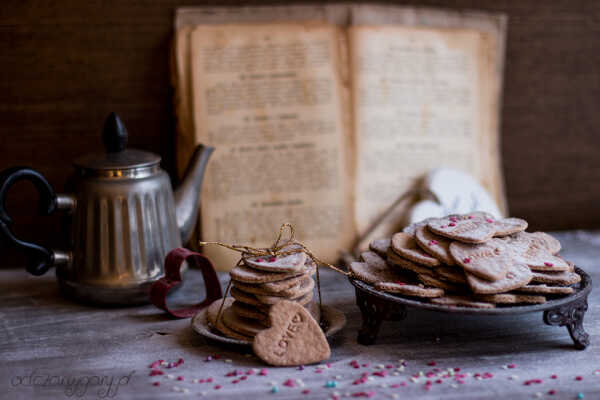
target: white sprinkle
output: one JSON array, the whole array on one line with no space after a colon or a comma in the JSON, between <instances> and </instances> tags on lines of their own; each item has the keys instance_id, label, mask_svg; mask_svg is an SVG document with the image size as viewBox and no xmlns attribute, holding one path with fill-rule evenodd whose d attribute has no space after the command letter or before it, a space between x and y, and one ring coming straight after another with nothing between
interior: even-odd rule
<instances>
[{"instance_id":1,"label":"white sprinkle","mask_svg":"<svg viewBox=\"0 0 600 400\"><path fill-rule=\"evenodd\" d=\"M189 394L189 389L188 388L184 388L183 387L182 392L187 394L188 392Z\"/></svg>"},{"instance_id":2,"label":"white sprinkle","mask_svg":"<svg viewBox=\"0 0 600 400\"><path fill-rule=\"evenodd\" d=\"M392 398L396 399L399 398L399 395L395 393L393 395L392 393Z\"/></svg>"},{"instance_id":3,"label":"white sprinkle","mask_svg":"<svg viewBox=\"0 0 600 400\"><path fill-rule=\"evenodd\" d=\"M232 363L232 360L230 359L225 359L225 361L224 359L225 363Z\"/></svg>"},{"instance_id":4,"label":"white sprinkle","mask_svg":"<svg viewBox=\"0 0 600 400\"><path fill-rule=\"evenodd\" d=\"M374 379L374 377L370 376L367 378L369 381L373 381Z\"/></svg>"},{"instance_id":5,"label":"white sprinkle","mask_svg":"<svg viewBox=\"0 0 600 400\"><path fill-rule=\"evenodd\" d=\"M541 398L542 397L542 393L541 392L537 392L533 395L537 398Z\"/></svg>"},{"instance_id":6,"label":"white sprinkle","mask_svg":"<svg viewBox=\"0 0 600 400\"><path fill-rule=\"evenodd\" d=\"M207 394L207 392L205 391L203 391L201 392L200 393L201 396L206 396Z\"/></svg>"},{"instance_id":7,"label":"white sprinkle","mask_svg":"<svg viewBox=\"0 0 600 400\"><path fill-rule=\"evenodd\" d=\"M181 390L181 388L177 386L173 386L173 391L180 392Z\"/></svg>"},{"instance_id":8,"label":"white sprinkle","mask_svg":"<svg viewBox=\"0 0 600 400\"><path fill-rule=\"evenodd\" d=\"M385 388L388 386L384 383L383 383L379 385L379 387L384 388Z\"/></svg>"},{"instance_id":9,"label":"white sprinkle","mask_svg":"<svg viewBox=\"0 0 600 400\"><path fill-rule=\"evenodd\" d=\"M343 378L342 377L341 375L337 375L336 374L335 379L339 380Z\"/></svg>"},{"instance_id":10,"label":"white sprinkle","mask_svg":"<svg viewBox=\"0 0 600 400\"><path fill-rule=\"evenodd\" d=\"M519 377L516 375L510 375L508 379L513 380L517 380Z\"/></svg>"},{"instance_id":11,"label":"white sprinkle","mask_svg":"<svg viewBox=\"0 0 600 400\"><path fill-rule=\"evenodd\" d=\"M454 383L450 385L452 388L458 388L458 385Z\"/></svg>"},{"instance_id":12,"label":"white sprinkle","mask_svg":"<svg viewBox=\"0 0 600 400\"><path fill-rule=\"evenodd\" d=\"M252 369L255 373L259 373L260 371L260 369L258 368L254 368Z\"/></svg>"},{"instance_id":13,"label":"white sprinkle","mask_svg":"<svg viewBox=\"0 0 600 400\"><path fill-rule=\"evenodd\" d=\"M417 382L417 379L415 377L411 377L410 380L415 383Z\"/></svg>"},{"instance_id":14,"label":"white sprinkle","mask_svg":"<svg viewBox=\"0 0 600 400\"><path fill-rule=\"evenodd\" d=\"M383 369L386 367L382 364L377 364L376 367L378 369Z\"/></svg>"},{"instance_id":15,"label":"white sprinkle","mask_svg":"<svg viewBox=\"0 0 600 400\"><path fill-rule=\"evenodd\" d=\"M271 381L270 380L269 385L273 386L277 385L277 382L275 381Z\"/></svg>"},{"instance_id":16,"label":"white sprinkle","mask_svg":"<svg viewBox=\"0 0 600 400\"><path fill-rule=\"evenodd\" d=\"M400 373L398 372L393 372L393 375L396 376L400 375Z\"/></svg>"},{"instance_id":17,"label":"white sprinkle","mask_svg":"<svg viewBox=\"0 0 600 400\"><path fill-rule=\"evenodd\" d=\"M166 377L169 379L173 379L176 377L172 374L166 374Z\"/></svg>"},{"instance_id":18,"label":"white sprinkle","mask_svg":"<svg viewBox=\"0 0 600 400\"><path fill-rule=\"evenodd\" d=\"M166 366L169 364L165 361L163 361L159 364L162 366Z\"/></svg>"},{"instance_id":19,"label":"white sprinkle","mask_svg":"<svg viewBox=\"0 0 600 400\"><path fill-rule=\"evenodd\" d=\"M333 396L339 397L340 395L340 393L336 391L334 391L333 394Z\"/></svg>"}]
</instances>

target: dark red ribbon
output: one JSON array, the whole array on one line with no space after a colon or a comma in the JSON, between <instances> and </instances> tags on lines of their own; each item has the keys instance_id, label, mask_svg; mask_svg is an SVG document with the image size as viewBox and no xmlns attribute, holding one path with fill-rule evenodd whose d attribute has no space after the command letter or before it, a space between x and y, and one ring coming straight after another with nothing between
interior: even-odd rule
<instances>
[{"instance_id":1,"label":"dark red ribbon","mask_svg":"<svg viewBox=\"0 0 600 400\"><path fill-rule=\"evenodd\" d=\"M214 301L222 297L222 289L216 272L210 260L202 254L191 251L185 248L176 248L168 253L165 259L165 276L157 281L151 286L150 293L150 301L157 307L165 311L172 316L178 318L187 318L194 315L203 308L209 305ZM184 261L187 261L190 268L194 267L200 269L203 275L204 283L206 291L206 298L199 304L174 310L169 309L167 302L167 295L172 288L179 286L182 282L181 273L180 269Z\"/></svg>"}]
</instances>

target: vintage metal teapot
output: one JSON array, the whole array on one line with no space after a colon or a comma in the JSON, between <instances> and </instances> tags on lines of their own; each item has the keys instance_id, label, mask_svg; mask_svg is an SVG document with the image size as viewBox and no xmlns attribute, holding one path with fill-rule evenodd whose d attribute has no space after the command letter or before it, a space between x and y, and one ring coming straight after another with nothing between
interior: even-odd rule
<instances>
[{"instance_id":1,"label":"vintage metal teapot","mask_svg":"<svg viewBox=\"0 0 600 400\"><path fill-rule=\"evenodd\" d=\"M125 127L117 115L112 112L104 124L103 137L106 153L92 154L77 159L74 163L73 193L57 195L48 182L39 172L27 167L12 167L0 173L0 236L26 252L28 259L26 268L32 275L41 275L54 265L61 290L67 294L82 300L103 304L136 304L148 302L149 286L164 275L163 261L167 253L188 241L193 231L198 212L198 201L205 169L213 148L201 145L197 147L188 167L181 185L174 193L168 175L159 165L161 158L153 153L126 148L128 135ZM72 249L68 251L54 250L18 239L11 231L12 220L5 211L5 198L10 187L19 180L30 180L40 193L41 213L47 215L59 210L71 213L72 219L71 227Z\"/></svg>"}]
</instances>

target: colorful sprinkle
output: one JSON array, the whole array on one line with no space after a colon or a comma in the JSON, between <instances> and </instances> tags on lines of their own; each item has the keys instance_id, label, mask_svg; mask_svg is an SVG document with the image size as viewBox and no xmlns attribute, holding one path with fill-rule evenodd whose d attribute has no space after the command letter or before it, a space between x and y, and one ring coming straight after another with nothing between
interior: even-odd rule
<instances>
[{"instance_id":1,"label":"colorful sprinkle","mask_svg":"<svg viewBox=\"0 0 600 400\"><path fill-rule=\"evenodd\" d=\"M467 257L463 259L463 262L468 264L469 262L470 264L471 260L469 257Z\"/></svg>"},{"instance_id":2,"label":"colorful sprinkle","mask_svg":"<svg viewBox=\"0 0 600 400\"><path fill-rule=\"evenodd\" d=\"M338 382L334 380L330 380L332 381L327 381L326 386L328 388L334 388L338 386Z\"/></svg>"},{"instance_id":3,"label":"colorful sprinkle","mask_svg":"<svg viewBox=\"0 0 600 400\"><path fill-rule=\"evenodd\" d=\"M433 366L437 365L436 361L432 360L428 362L427 365L429 366Z\"/></svg>"},{"instance_id":4,"label":"colorful sprinkle","mask_svg":"<svg viewBox=\"0 0 600 400\"><path fill-rule=\"evenodd\" d=\"M279 392L279 388L277 386L273 386L271 390L272 393L277 393Z\"/></svg>"},{"instance_id":5,"label":"colorful sprinkle","mask_svg":"<svg viewBox=\"0 0 600 400\"><path fill-rule=\"evenodd\" d=\"M583 377L581 376L576 376L575 379L577 381L582 381L583 379Z\"/></svg>"},{"instance_id":6,"label":"colorful sprinkle","mask_svg":"<svg viewBox=\"0 0 600 400\"><path fill-rule=\"evenodd\" d=\"M153 381L153 386L160 386L160 382L158 381L154 382Z\"/></svg>"},{"instance_id":7,"label":"colorful sprinkle","mask_svg":"<svg viewBox=\"0 0 600 400\"><path fill-rule=\"evenodd\" d=\"M555 264L548 262L544 262L544 265L550 267L551 267Z\"/></svg>"},{"instance_id":8,"label":"colorful sprinkle","mask_svg":"<svg viewBox=\"0 0 600 400\"><path fill-rule=\"evenodd\" d=\"M580 400L584 399L584 394L580 392L577 394L577 399Z\"/></svg>"},{"instance_id":9,"label":"colorful sprinkle","mask_svg":"<svg viewBox=\"0 0 600 400\"><path fill-rule=\"evenodd\" d=\"M494 221L494 220L490 218L486 218L485 221L489 223L493 223Z\"/></svg>"},{"instance_id":10,"label":"colorful sprinkle","mask_svg":"<svg viewBox=\"0 0 600 400\"><path fill-rule=\"evenodd\" d=\"M559 377L555 374L554 373L551 377L551 379L556 379Z\"/></svg>"}]
</instances>

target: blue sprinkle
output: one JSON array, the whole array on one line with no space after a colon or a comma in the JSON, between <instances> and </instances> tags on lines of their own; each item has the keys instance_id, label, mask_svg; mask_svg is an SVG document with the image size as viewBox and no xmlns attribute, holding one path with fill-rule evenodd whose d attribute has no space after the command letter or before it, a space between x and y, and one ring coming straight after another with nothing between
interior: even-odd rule
<instances>
[{"instance_id":1,"label":"blue sprinkle","mask_svg":"<svg viewBox=\"0 0 600 400\"><path fill-rule=\"evenodd\" d=\"M326 386L328 388L333 388L337 387L338 384L337 381L333 380L334 381L327 381Z\"/></svg>"},{"instance_id":2,"label":"blue sprinkle","mask_svg":"<svg viewBox=\"0 0 600 400\"><path fill-rule=\"evenodd\" d=\"M273 386L271 390L272 393L278 393L279 389L277 386Z\"/></svg>"},{"instance_id":3,"label":"blue sprinkle","mask_svg":"<svg viewBox=\"0 0 600 400\"><path fill-rule=\"evenodd\" d=\"M584 394L580 392L577 394L577 399L580 399L578 400L584 399Z\"/></svg>"}]
</instances>

